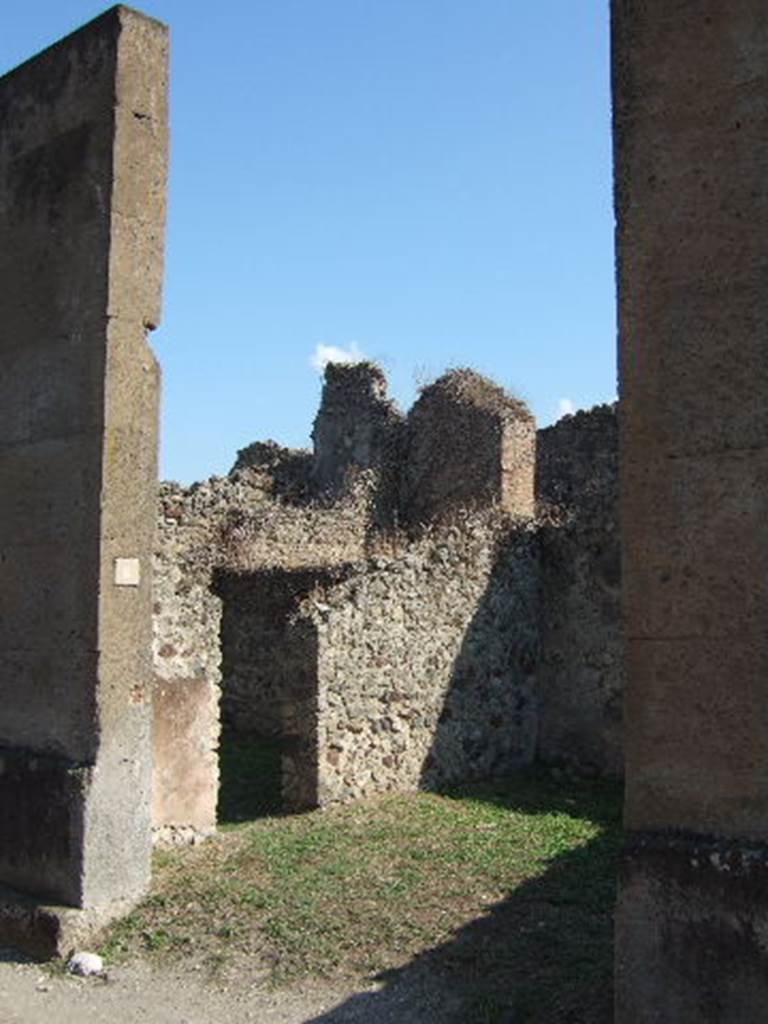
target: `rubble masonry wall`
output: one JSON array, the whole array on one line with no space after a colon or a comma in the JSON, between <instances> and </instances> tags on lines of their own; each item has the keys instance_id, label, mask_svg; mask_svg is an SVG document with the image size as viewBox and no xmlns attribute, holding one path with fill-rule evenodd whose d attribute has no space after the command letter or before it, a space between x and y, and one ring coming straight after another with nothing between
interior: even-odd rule
<instances>
[{"instance_id":1,"label":"rubble masonry wall","mask_svg":"<svg viewBox=\"0 0 768 1024\"><path fill-rule=\"evenodd\" d=\"M379 489L392 484L379 463L347 461L341 493L316 492L315 454L287 450L267 441L247 447L229 476L184 488L168 483L161 488L160 540L156 562L155 637L156 834L163 839L214 828L219 691L224 686L220 712L227 728L246 736L279 739L283 748L284 798L293 806L314 806L385 791L506 773L535 759L589 773L621 775L622 765L616 498L616 412L608 406L567 418L538 434L538 455L534 455L534 424L524 407L470 371L453 371L430 388L410 412L406 427L385 415L389 403L366 367L361 384L376 419L409 436L395 489L394 521L416 517L408 528L381 527ZM460 447L459 490L451 489L446 444ZM343 406L325 403L324 417L334 408L332 435L344 439ZM174 777L201 780L198 802L189 799L190 781L174 796ZM408 488L420 478L428 498L417 509ZM330 374L333 391L349 387L353 376ZM374 435L357 421L352 433ZM539 514L534 518L534 466Z\"/></svg>"},{"instance_id":2,"label":"rubble masonry wall","mask_svg":"<svg viewBox=\"0 0 768 1024\"><path fill-rule=\"evenodd\" d=\"M602 406L561 419L557 424L538 432L536 487L539 510L538 538L540 591L539 622L540 653L537 671L537 692L539 713L538 758L545 763L569 767L581 773L620 777L623 772L623 673L620 605L621 569L618 511L618 425L614 406Z\"/></svg>"},{"instance_id":3,"label":"rubble masonry wall","mask_svg":"<svg viewBox=\"0 0 768 1024\"><path fill-rule=\"evenodd\" d=\"M535 541L526 527L503 526L478 516L424 538L398 557L380 558L305 604L304 615L312 622L317 640L317 802L321 805L369 796L382 791L403 791L504 774L531 763L535 752L536 718L534 687L537 586Z\"/></svg>"}]
</instances>

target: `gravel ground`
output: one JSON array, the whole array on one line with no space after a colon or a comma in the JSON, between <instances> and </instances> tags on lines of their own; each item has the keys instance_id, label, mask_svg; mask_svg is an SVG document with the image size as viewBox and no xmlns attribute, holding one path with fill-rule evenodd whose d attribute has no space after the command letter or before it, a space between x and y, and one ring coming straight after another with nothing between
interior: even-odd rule
<instances>
[{"instance_id":1,"label":"gravel ground","mask_svg":"<svg viewBox=\"0 0 768 1024\"><path fill-rule=\"evenodd\" d=\"M465 1020L459 1005L438 979L416 978L358 988L312 983L289 989L269 990L262 981L250 981L242 969L236 977L207 982L197 971L181 968L153 970L143 963L107 968L107 977L76 978L62 974L44 965L21 961L9 952L0 953L0 1024L364 1024L414 1024Z\"/></svg>"}]
</instances>

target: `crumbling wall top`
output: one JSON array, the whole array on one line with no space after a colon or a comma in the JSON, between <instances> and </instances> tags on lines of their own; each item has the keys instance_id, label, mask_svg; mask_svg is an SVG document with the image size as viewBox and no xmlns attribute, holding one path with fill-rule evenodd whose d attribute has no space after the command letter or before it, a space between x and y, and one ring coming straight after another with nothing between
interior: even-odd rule
<instances>
[{"instance_id":1,"label":"crumbling wall top","mask_svg":"<svg viewBox=\"0 0 768 1024\"><path fill-rule=\"evenodd\" d=\"M353 363L339 363L329 362L326 366L324 374L325 397L329 398L335 392L344 392L346 396L354 401L383 400L393 404L387 397L387 380L384 371L376 364L370 361L362 361Z\"/></svg>"},{"instance_id":2,"label":"crumbling wall top","mask_svg":"<svg viewBox=\"0 0 768 1024\"><path fill-rule=\"evenodd\" d=\"M273 496L290 503L300 504L309 500L313 457L311 452L305 449L293 449L282 446L272 440L262 442L256 441L238 450L235 462L230 472L230 477L242 470L255 470L269 480Z\"/></svg>"},{"instance_id":3,"label":"crumbling wall top","mask_svg":"<svg viewBox=\"0 0 768 1024\"><path fill-rule=\"evenodd\" d=\"M617 404L600 405L565 416L554 424L539 431L537 437L536 476L536 496L539 512L544 515L554 510L573 512L597 505L602 506L617 499L618 477L618 425Z\"/></svg>"},{"instance_id":4,"label":"crumbling wall top","mask_svg":"<svg viewBox=\"0 0 768 1024\"><path fill-rule=\"evenodd\" d=\"M464 367L449 370L436 380L422 389L420 396L411 412L411 416L425 405L440 401L461 407L472 407L504 418L519 419L532 422L534 418L525 402L512 394L490 379L470 368Z\"/></svg>"},{"instance_id":5,"label":"crumbling wall top","mask_svg":"<svg viewBox=\"0 0 768 1024\"><path fill-rule=\"evenodd\" d=\"M533 514L533 473L535 453L535 421L524 402L473 370L461 368L451 370L424 389L408 415L402 477L401 504L404 517L410 524L422 524L452 513L458 509L497 505L516 515L527 517Z\"/></svg>"},{"instance_id":6,"label":"crumbling wall top","mask_svg":"<svg viewBox=\"0 0 768 1024\"><path fill-rule=\"evenodd\" d=\"M313 485L317 492L339 494L344 490L350 470L377 469L386 477L390 476L398 460L400 435L404 417L392 399L387 397L387 379L382 369L370 361L350 364L329 363L326 367L324 387L320 407L314 423L312 435L314 448Z\"/></svg>"}]
</instances>

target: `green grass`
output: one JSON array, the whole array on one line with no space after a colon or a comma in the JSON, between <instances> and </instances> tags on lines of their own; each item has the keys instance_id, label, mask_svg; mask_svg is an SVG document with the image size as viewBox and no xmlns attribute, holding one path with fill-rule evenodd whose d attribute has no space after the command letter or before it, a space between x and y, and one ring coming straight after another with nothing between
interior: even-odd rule
<instances>
[{"instance_id":1,"label":"green grass","mask_svg":"<svg viewBox=\"0 0 768 1024\"><path fill-rule=\"evenodd\" d=\"M387 978L422 971L445 972L449 984L460 985L469 1020L494 1021L513 1011L519 1021L610 1021L611 925L616 856L620 840L620 787L593 781L556 781L539 773L502 782L460 787L447 793L389 797L312 814L263 819L233 828L200 847L156 855L153 892L137 911L110 931L104 951L108 957L189 955L217 967L232 959L259 968L277 984L310 975L362 977L384 972Z\"/></svg>"}]
</instances>

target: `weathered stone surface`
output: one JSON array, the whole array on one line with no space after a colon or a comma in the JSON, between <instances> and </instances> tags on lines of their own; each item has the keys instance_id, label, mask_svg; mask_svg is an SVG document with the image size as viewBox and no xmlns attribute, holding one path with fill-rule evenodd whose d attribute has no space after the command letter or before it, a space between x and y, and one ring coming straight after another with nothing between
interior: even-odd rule
<instances>
[{"instance_id":1,"label":"weathered stone surface","mask_svg":"<svg viewBox=\"0 0 768 1024\"><path fill-rule=\"evenodd\" d=\"M623 775L623 730L622 726L623 674L620 616L621 579L618 510L618 427L615 407L604 406L563 418L557 425L539 431L537 442L536 488L540 525L538 534L540 558L539 642L540 656L537 669L538 731L538 756L544 763L563 765L584 773L617 776Z\"/></svg>"},{"instance_id":2,"label":"weathered stone surface","mask_svg":"<svg viewBox=\"0 0 768 1024\"><path fill-rule=\"evenodd\" d=\"M687 636L720 637L724 643L738 633L761 633L768 599L768 551L762 540L763 527L768 518L768 449L734 450L674 459L674 472L669 472L670 458L662 453L650 453L644 461L635 460L623 469L624 486L633 496L634 529L625 536L625 558L635 568L624 589L624 609L633 639L674 640ZM726 559L722 557L722 547L730 537L740 540ZM693 493L698 499L681 515Z\"/></svg>"},{"instance_id":3,"label":"weathered stone surface","mask_svg":"<svg viewBox=\"0 0 768 1024\"><path fill-rule=\"evenodd\" d=\"M29 955L42 959L60 958L68 956L79 947L91 943L112 920L129 912L133 906L134 900L119 901L85 909L77 909L43 900L37 900L20 891L0 886L0 933L4 947L22 950Z\"/></svg>"},{"instance_id":4,"label":"weathered stone surface","mask_svg":"<svg viewBox=\"0 0 768 1024\"><path fill-rule=\"evenodd\" d=\"M265 442L256 441L239 450L230 476L237 470L254 469L261 471L270 483L270 492L275 496L291 502L306 500L311 497L310 489L314 455L306 449L289 449L269 440Z\"/></svg>"},{"instance_id":5,"label":"weathered stone surface","mask_svg":"<svg viewBox=\"0 0 768 1024\"><path fill-rule=\"evenodd\" d=\"M722 3L614 0L612 7L620 351L621 499L625 635L627 639L626 824L636 835L621 881L617 933L617 1022L763 1021L768 997L765 980L766 891L762 852L756 863L744 848L768 835L766 672L766 527L768 419L768 198L768 19L759 0ZM736 851L723 862L698 856L703 834Z\"/></svg>"},{"instance_id":6,"label":"weathered stone surface","mask_svg":"<svg viewBox=\"0 0 768 1024\"><path fill-rule=\"evenodd\" d=\"M361 798L381 791L403 791L510 773L532 762L535 750L536 719L534 677L537 649L537 582L535 542L529 529L478 516L424 538L396 557L380 557L362 571L307 600L303 612L313 624L317 638L317 804Z\"/></svg>"},{"instance_id":7,"label":"weathered stone surface","mask_svg":"<svg viewBox=\"0 0 768 1024\"><path fill-rule=\"evenodd\" d=\"M5 769L0 779L5 821L15 823L0 840L0 879L19 888L80 907L106 907L142 894L149 874L149 709L152 554L155 520L158 370L144 335L159 319L167 132L166 91L167 35L165 27L125 7L117 7L0 80L0 352L5 370L0 378L0 556L4 572L0 598L0 734ZM116 561L138 560L139 578L136 586L116 586Z\"/></svg>"},{"instance_id":8,"label":"weathered stone surface","mask_svg":"<svg viewBox=\"0 0 768 1024\"><path fill-rule=\"evenodd\" d=\"M237 593L249 590L249 575L333 566L360 558L367 544L370 502L365 480L334 503L305 503L310 481L304 486L291 469L281 477L285 463L278 452L269 460L251 451L258 460L224 477L185 488L165 483L160 489L158 539L154 563L153 653L158 715L172 710L175 721L185 723L177 740L186 754L182 757L169 736L154 743L153 827L156 840L196 839L214 830L218 782L219 705L223 638L228 680L224 690L224 720L238 731L251 732L264 713L276 723L281 715L270 702L280 688L277 681L283 677L276 639L286 625L275 609L262 615L258 628L271 628L271 635L253 636L249 600L239 608L230 604L228 617L223 619L222 592L214 581L232 569L245 574L246 582ZM187 774L197 750L195 815L185 795ZM277 657L272 675L259 670L274 653ZM257 680L268 684L265 693L253 693ZM181 706L188 685L190 709ZM242 703L244 693L251 694L253 705ZM284 491L279 482L287 479L294 483ZM294 452L287 455L293 467Z\"/></svg>"},{"instance_id":9,"label":"weathered stone surface","mask_svg":"<svg viewBox=\"0 0 768 1024\"><path fill-rule=\"evenodd\" d=\"M626 721L633 723L625 738L627 785L626 821L630 828L657 829L688 827L688 822L695 822L696 832L768 838L768 817L765 811L765 796L768 779L761 730L768 728L768 712L756 698L749 679L763 679L768 668L768 642L762 634L737 637L686 636L655 642L629 638L626 647L627 679L646 679L645 687L628 686L626 697ZM695 682L695 694L686 688Z\"/></svg>"},{"instance_id":10,"label":"weathered stone surface","mask_svg":"<svg viewBox=\"0 0 768 1024\"><path fill-rule=\"evenodd\" d=\"M0 853L5 884L54 900L71 884L71 864L79 859L83 835L83 806L91 788L93 768L55 757L23 752L15 748L0 752L0 819L3 823L0 839Z\"/></svg>"},{"instance_id":11,"label":"weathered stone surface","mask_svg":"<svg viewBox=\"0 0 768 1024\"><path fill-rule=\"evenodd\" d=\"M649 705L666 704L670 731L691 711L741 724L731 742L759 754L766 736L760 691L764 674L763 638L766 601L764 535L768 494L766 470L768 364L764 320L768 315L768 276L764 224L768 211L761 198L768 164L768 73L752 74L768 41L768 28L760 5L746 1L727 10L715 4L644 5L614 3L616 171L620 282L623 555L625 563L625 629L633 648L634 687ZM744 808L739 784L731 785L729 767L702 744L698 784L712 796L726 833L754 834L755 816ZM647 770L674 779L678 748L652 742L639 721L633 729L633 746L646 748ZM628 781L628 823L634 828L656 827L656 806L635 789L633 772ZM712 824L681 804L679 827L708 830ZM703 651L719 635L719 668L706 669ZM742 714L751 692L756 712L747 719Z\"/></svg>"},{"instance_id":12,"label":"weathered stone surface","mask_svg":"<svg viewBox=\"0 0 768 1024\"><path fill-rule=\"evenodd\" d=\"M524 517L532 517L534 509L535 422L525 404L508 394L496 384L470 369L452 370L424 389L408 415L401 489L401 514L404 521L417 524L445 516L458 509L496 506Z\"/></svg>"},{"instance_id":13,"label":"weathered stone surface","mask_svg":"<svg viewBox=\"0 0 768 1024\"><path fill-rule=\"evenodd\" d=\"M635 426L622 443L629 461L650 451L662 457L761 447L768 441L768 411L763 400L768 382L764 345L746 341L766 337L765 277L768 273L763 226L768 212L768 199L762 186L768 166L765 81L766 28L764 11L757 0L729 4L681 2L671 6L658 0L642 6L628 2L614 3L614 100L620 311L624 336L642 334L643 343L622 346L622 412ZM666 382L649 392L643 381Z\"/></svg>"},{"instance_id":14,"label":"weathered stone surface","mask_svg":"<svg viewBox=\"0 0 768 1024\"><path fill-rule=\"evenodd\" d=\"M380 476L377 490L380 501L380 517L388 522L397 499L396 490L405 418L387 396L387 382L383 371L373 363L360 362L352 364L327 364L321 403L313 428L314 453L311 474L312 486L316 493L343 494L351 474L363 470L375 470Z\"/></svg>"},{"instance_id":15,"label":"weathered stone surface","mask_svg":"<svg viewBox=\"0 0 768 1024\"><path fill-rule=\"evenodd\" d=\"M758 1024L765 1019L768 989L768 849L763 844L706 839L699 836L638 834L631 837L621 858L619 897L616 913L617 933L621 938L616 961L616 1018L636 1024L655 1024L660 1021L693 1024L706 1021Z\"/></svg>"},{"instance_id":16,"label":"weathered stone surface","mask_svg":"<svg viewBox=\"0 0 768 1024\"><path fill-rule=\"evenodd\" d=\"M283 797L287 807L303 809L372 795L507 773L531 762L535 747L536 711L533 689L537 639L537 559L535 535L530 528L514 526L500 515L474 515L403 546L400 551L381 554L355 565L327 569L216 574L215 590L223 598L224 716L229 727L245 734L280 739L283 751Z\"/></svg>"}]
</instances>

